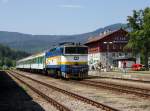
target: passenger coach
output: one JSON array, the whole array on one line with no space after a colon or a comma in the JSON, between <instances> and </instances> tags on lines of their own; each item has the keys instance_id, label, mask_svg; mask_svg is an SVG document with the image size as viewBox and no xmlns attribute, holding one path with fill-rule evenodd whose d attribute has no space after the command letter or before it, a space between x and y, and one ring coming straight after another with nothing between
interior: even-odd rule
<instances>
[{"instance_id":1,"label":"passenger coach","mask_svg":"<svg viewBox=\"0 0 150 111\"><path fill-rule=\"evenodd\" d=\"M62 44L61 44L57 47L53 48L48 51L34 55L31 56L18 61L17 62L16 68L18 69L30 71L39 71L44 73L55 77L74 78L80 78L82 79L87 77L88 75L88 47L80 44L70 43L64 43Z\"/></svg>"}]
</instances>

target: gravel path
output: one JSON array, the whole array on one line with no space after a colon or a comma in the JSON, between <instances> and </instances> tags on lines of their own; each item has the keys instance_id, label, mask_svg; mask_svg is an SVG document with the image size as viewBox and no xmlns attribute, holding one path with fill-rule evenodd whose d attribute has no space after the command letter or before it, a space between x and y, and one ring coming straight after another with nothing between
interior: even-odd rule
<instances>
[{"instance_id":1,"label":"gravel path","mask_svg":"<svg viewBox=\"0 0 150 111\"><path fill-rule=\"evenodd\" d=\"M70 91L81 95L91 99L99 102L106 103L111 106L124 111L150 111L150 100L146 99L140 98L137 96L130 94L116 92L104 89L96 88L90 86L84 85L79 84L74 82L60 80L58 79L47 78L49 77L39 75L23 73L26 74L26 75L50 84Z\"/></svg>"}]
</instances>

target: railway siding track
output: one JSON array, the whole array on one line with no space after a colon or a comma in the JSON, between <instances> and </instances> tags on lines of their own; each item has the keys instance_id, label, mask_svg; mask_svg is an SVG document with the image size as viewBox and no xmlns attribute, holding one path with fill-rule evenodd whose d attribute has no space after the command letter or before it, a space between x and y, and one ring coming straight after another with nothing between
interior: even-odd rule
<instances>
[{"instance_id":1,"label":"railway siding track","mask_svg":"<svg viewBox=\"0 0 150 111\"><path fill-rule=\"evenodd\" d=\"M37 89L33 87L29 84L26 82L22 80L18 77L11 73L11 75L22 83L24 84L32 90L39 95L44 99L49 102L49 103L55 107L60 111L72 111L70 109L63 105L59 103L53 99L43 93ZM9 74L10 74L10 72L6 72Z\"/></svg>"},{"instance_id":2,"label":"railway siding track","mask_svg":"<svg viewBox=\"0 0 150 111\"><path fill-rule=\"evenodd\" d=\"M98 81L84 80L85 81L80 81L81 84L92 86L96 87L100 87L112 90L116 90L122 92L133 94L138 95L144 97L150 97L150 90L148 89L134 87L122 85L113 84L105 82Z\"/></svg>"},{"instance_id":3,"label":"railway siding track","mask_svg":"<svg viewBox=\"0 0 150 111\"><path fill-rule=\"evenodd\" d=\"M119 80L128 81L142 83L150 83L150 81L146 80L134 79L121 78L117 77L119 78L115 77L109 77L95 76L92 76L88 77L88 79L92 79L96 78L97 80L97 78L104 79L110 79Z\"/></svg>"},{"instance_id":4,"label":"railway siding track","mask_svg":"<svg viewBox=\"0 0 150 111\"><path fill-rule=\"evenodd\" d=\"M17 72L16 72L13 71L8 73L12 73L13 72L14 73L23 77L27 78L31 80L39 83L50 88L62 93L72 97L79 100L84 102L88 104L92 104L91 105L101 109L103 110L110 111L119 111L121 110L112 107L104 104L102 103L97 102L87 98L74 93L68 91L54 86L43 82L38 80L36 80L27 76L21 74Z\"/></svg>"}]
</instances>

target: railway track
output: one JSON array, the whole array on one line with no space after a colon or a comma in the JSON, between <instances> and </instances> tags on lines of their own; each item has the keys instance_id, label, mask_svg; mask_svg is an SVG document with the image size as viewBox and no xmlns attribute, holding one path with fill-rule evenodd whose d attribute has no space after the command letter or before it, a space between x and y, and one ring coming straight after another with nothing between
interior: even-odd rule
<instances>
[{"instance_id":1,"label":"railway track","mask_svg":"<svg viewBox=\"0 0 150 111\"><path fill-rule=\"evenodd\" d=\"M24 84L32 90L39 95L45 100L47 101L57 109L60 111L72 111L70 109L56 101L43 93L39 90L33 87L29 84L21 79L15 75L11 73L11 75L22 83ZM10 74L10 72L6 72L9 74Z\"/></svg>"},{"instance_id":2,"label":"railway track","mask_svg":"<svg viewBox=\"0 0 150 111\"><path fill-rule=\"evenodd\" d=\"M133 82L146 83L150 83L150 81L146 80L148 81L145 80L133 79L120 78L110 77L105 77L95 76L91 76L89 77L88 78L88 79L92 79L96 78L97 80L97 78L104 79L109 79L118 80L129 81Z\"/></svg>"},{"instance_id":3,"label":"railway track","mask_svg":"<svg viewBox=\"0 0 150 111\"><path fill-rule=\"evenodd\" d=\"M93 86L96 87L109 89L112 90L116 90L120 92L128 93L138 95L142 97L150 97L150 90L148 89L134 87L130 86L122 85L115 84L106 82L98 81L87 80L83 80L83 81L78 82L85 85Z\"/></svg>"},{"instance_id":4,"label":"railway track","mask_svg":"<svg viewBox=\"0 0 150 111\"><path fill-rule=\"evenodd\" d=\"M112 83L114 84L106 82L101 82L90 80L83 80L85 81L81 81L78 83L91 86L96 87L108 89L113 90L117 91L116 90L120 92L133 94L143 97L150 97L150 90L142 88L133 87L124 85L119 85ZM112 79L118 79L116 80L120 79L118 80L129 81L143 83L147 83L147 81L136 80L128 79L114 78L105 77L103 78Z\"/></svg>"},{"instance_id":5,"label":"railway track","mask_svg":"<svg viewBox=\"0 0 150 111\"><path fill-rule=\"evenodd\" d=\"M87 98L74 93L68 91L54 86L43 82L29 77L21 74L17 72L14 72L13 70L13 76L15 74L26 78L33 81L45 86L54 90L60 92L69 96L71 96L71 97L84 102L91 105L106 111L121 111L105 104L97 102ZM12 75L12 72L8 72L11 73Z\"/></svg>"}]
</instances>

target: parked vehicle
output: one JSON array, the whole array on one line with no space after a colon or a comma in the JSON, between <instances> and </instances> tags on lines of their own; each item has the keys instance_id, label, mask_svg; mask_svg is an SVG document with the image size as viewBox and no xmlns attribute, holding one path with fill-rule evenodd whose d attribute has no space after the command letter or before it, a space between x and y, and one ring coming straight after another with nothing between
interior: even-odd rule
<instances>
[{"instance_id":1,"label":"parked vehicle","mask_svg":"<svg viewBox=\"0 0 150 111\"><path fill-rule=\"evenodd\" d=\"M139 71L144 69L143 65L141 64L133 64L132 66L132 70L135 71Z\"/></svg>"}]
</instances>

